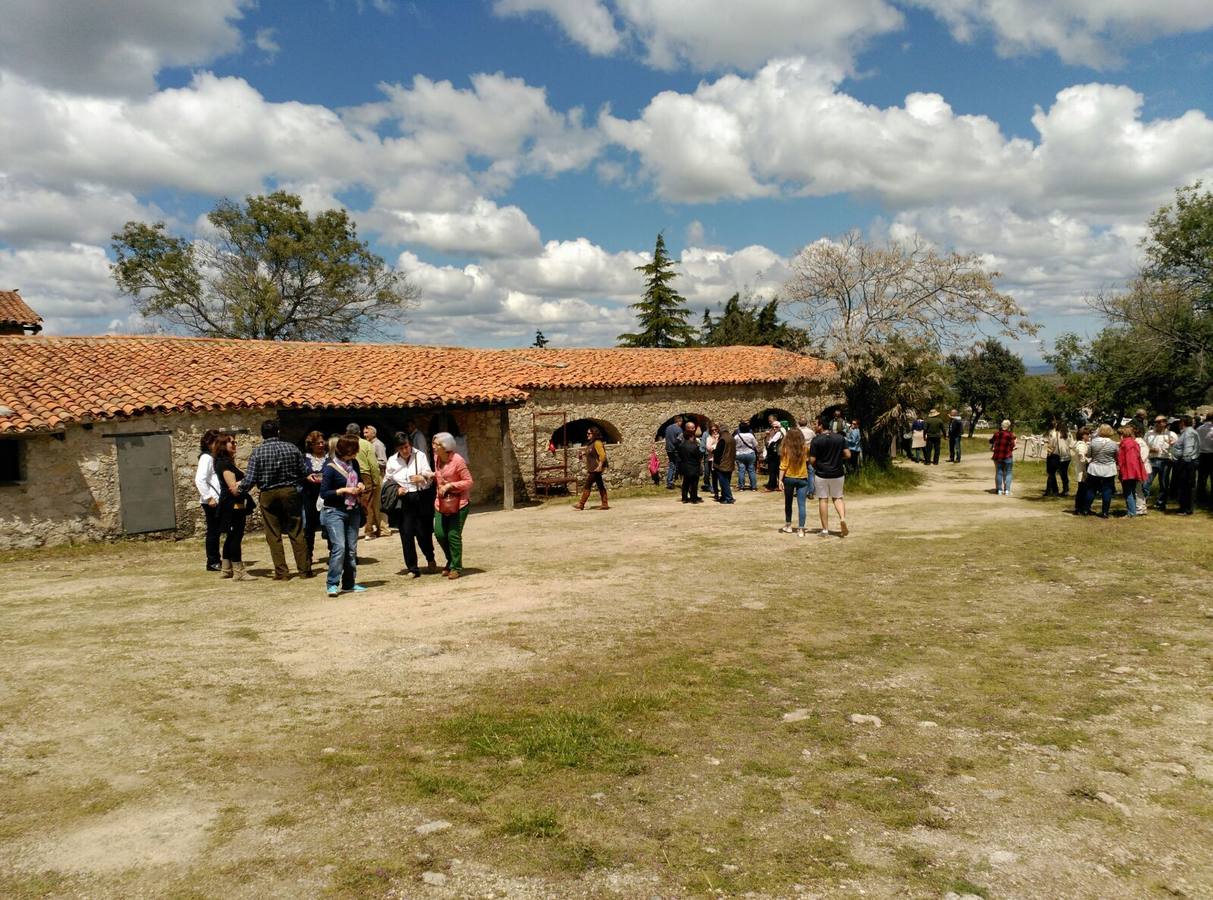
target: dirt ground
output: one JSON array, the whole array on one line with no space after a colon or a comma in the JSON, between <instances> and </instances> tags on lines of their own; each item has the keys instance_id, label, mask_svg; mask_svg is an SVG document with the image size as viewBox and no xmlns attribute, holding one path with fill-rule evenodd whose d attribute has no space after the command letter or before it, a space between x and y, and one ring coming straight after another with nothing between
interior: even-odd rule
<instances>
[{"instance_id":1,"label":"dirt ground","mask_svg":"<svg viewBox=\"0 0 1213 900\"><path fill-rule=\"evenodd\" d=\"M1093 521L1066 515L1069 501L1041 500L1039 465L1018 465L1015 496L995 497L986 455L933 468L916 491L850 500L850 537L783 536L781 497L741 492L734 506L678 504L677 493L617 499L608 513L558 502L468 518L463 580L405 579L395 536L362 543L360 577L371 591L327 600L322 579L236 583L202 571L200 542L131 544L20 556L4 562L0 629L0 893L12 896L201 896L590 897L758 896L1213 897L1213 586L1208 565L1213 523L1207 515ZM255 574L269 573L263 537L249 536L244 551Z\"/></svg>"}]
</instances>

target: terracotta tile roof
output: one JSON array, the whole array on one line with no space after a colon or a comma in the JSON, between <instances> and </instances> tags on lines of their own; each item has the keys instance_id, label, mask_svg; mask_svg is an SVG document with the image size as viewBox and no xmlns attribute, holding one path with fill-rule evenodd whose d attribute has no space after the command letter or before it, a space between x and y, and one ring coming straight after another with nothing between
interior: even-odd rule
<instances>
[{"instance_id":1,"label":"terracotta tile roof","mask_svg":"<svg viewBox=\"0 0 1213 900\"><path fill-rule=\"evenodd\" d=\"M0 326L18 326L36 331L41 330L43 320L37 313L28 306L16 291L6 291L0 290Z\"/></svg>"},{"instance_id":2,"label":"terracotta tile roof","mask_svg":"<svg viewBox=\"0 0 1213 900\"><path fill-rule=\"evenodd\" d=\"M796 379L820 380L832 376L836 368L830 363L771 347L731 346L714 348L674 349L541 349L482 351L493 356L508 382L525 389L637 387L663 385L721 385L783 382Z\"/></svg>"},{"instance_id":3,"label":"terracotta tile roof","mask_svg":"<svg viewBox=\"0 0 1213 900\"><path fill-rule=\"evenodd\" d=\"M769 347L740 347L679 350L585 349L553 350L489 350L411 345L300 343L148 336L40 337L0 336L0 434L60 430L67 424L151 413L243 408L424 407L523 403L528 389L585 388L764 383L829 377L832 365Z\"/></svg>"}]
</instances>

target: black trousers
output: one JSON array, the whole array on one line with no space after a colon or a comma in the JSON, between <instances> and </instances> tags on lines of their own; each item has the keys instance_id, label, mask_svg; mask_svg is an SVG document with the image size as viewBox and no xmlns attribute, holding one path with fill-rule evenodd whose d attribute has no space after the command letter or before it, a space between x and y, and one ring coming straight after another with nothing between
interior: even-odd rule
<instances>
[{"instance_id":1,"label":"black trousers","mask_svg":"<svg viewBox=\"0 0 1213 900\"><path fill-rule=\"evenodd\" d=\"M699 498L698 495L700 472L696 471L692 473L684 473L681 489L681 497L684 502L697 502Z\"/></svg>"},{"instance_id":2,"label":"black trousers","mask_svg":"<svg viewBox=\"0 0 1213 900\"><path fill-rule=\"evenodd\" d=\"M1180 513L1192 513L1194 506L1194 492L1197 462L1193 460L1176 460L1172 462L1171 477L1171 488L1169 492L1176 496Z\"/></svg>"},{"instance_id":3,"label":"black trousers","mask_svg":"<svg viewBox=\"0 0 1213 900\"><path fill-rule=\"evenodd\" d=\"M780 462L779 448L768 448L765 462L768 470L768 475L767 488L772 491L778 490Z\"/></svg>"},{"instance_id":4,"label":"black trousers","mask_svg":"<svg viewBox=\"0 0 1213 900\"><path fill-rule=\"evenodd\" d=\"M222 510L219 516L219 529L223 537L222 558L231 562L242 562L242 543L245 531L247 516L247 512L231 508L228 504Z\"/></svg>"},{"instance_id":5,"label":"black trousers","mask_svg":"<svg viewBox=\"0 0 1213 900\"><path fill-rule=\"evenodd\" d=\"M433 494L427 490L404 495L400 498L401 502L399 533L406 568L410 571L419 571L417 550L419 546L428 564L433 564L434 558L433 529Z\"/></svg>"},{"instance_id":6,"label":"black trousers","mask_svg":"<svg viewBox=\"0 0 1213 900\"><path fill-rule=\"evenodd\" d=\"M205 521L205 549L207 566L220 565L220 540L221 536L219 504L214 505L202 504Z\"/></svg>"},{"instance_id":7,"label":"black trousers","mask_svg":"<svg viewBox=\"0 0 1213 900\"><path fill-rule=\"evenodd\" d=\"M1210 494L1213 487L1213 453L1203 452L1198 455L1196 470L1196 500L1210 501Z\"/></svg>"},{"instance_id":8,"label":"black trousers","mask_svg":"<svg viewBox=\"0 0 1213 900\"><path fill-rule=\"evenodd\" d=\"M926 436L925 459L925 464L933 464L938 465L940 457L942 436L930 437L932 436Z\"/></svg>"},{"instance_id":9,"label":"black trousers","mask_svg":"<svg viewBox=\"0 0 1213 900\"><path fill-rule=\"evenodd\" d=\"M1046 458L1047 483L1045 491L1045 495L1058 495L1058 478L1061 482L1061 493L1069 493L1069 472L1070 460L1062 461L1058 454L1049 454Z\"/></svg>"}]
</instances>

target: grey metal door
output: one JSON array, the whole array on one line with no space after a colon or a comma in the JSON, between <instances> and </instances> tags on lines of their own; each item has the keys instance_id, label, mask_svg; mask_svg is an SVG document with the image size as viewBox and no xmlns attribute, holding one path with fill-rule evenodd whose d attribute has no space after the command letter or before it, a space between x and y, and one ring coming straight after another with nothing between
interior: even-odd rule
<instances>
[{"instance_id":1,"label":"grey metal door","mask_svg":"<svg viewBox=\"0 0 1213 900\"><path fill-rule=\"evenodd\" d=\"M170 436L166 434L115 435L118 455L118 468L123 532L131 534L176 529L174 488Z\"/></svg>"}]
</instances>

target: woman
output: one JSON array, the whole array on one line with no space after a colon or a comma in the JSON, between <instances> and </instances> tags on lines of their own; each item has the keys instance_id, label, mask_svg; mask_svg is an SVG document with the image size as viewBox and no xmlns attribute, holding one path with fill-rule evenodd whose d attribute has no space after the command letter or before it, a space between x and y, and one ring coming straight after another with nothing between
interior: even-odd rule
<instances>
[{"instance_id":1,"label":"woman","mask_svg":"<svg viewBox=\"0 0 1213 900\"><path fill-rule=\"evenodd\" d=\"M812 484L812 474L808 464L808 450L803 435L799 429L790 429L784 441L780 465L780 484L784 491L785 505L785 524L780 533L793 533L793 528L791 523L793 495L796 499L798 515L798 526L795 530L799 537L805 537L806 514L806 498Z\"/></svg>"},{"instance_id":2,"label":"woman","mask_svg":"<svg viewBox=\"0 0 1213 900\"><path fill-rule=\"evenodd\" d=\"M356 583L357 543L362 514L359 498L368 488L362 481L360 469L356 460L360 447L358 435L344 434L335 441L335 455L327 461L323 469L320 493L322 503L321 520L329 545L329 557L326 584L327 595L334 598L342 591L363 592L367 587Z\"/></svg>"},{"instance_id":3,"label":"woman","mask_svg":"<svg viewBox=\"0 0 1213 900\"><path fill-rule=\"evenodd\" d=\"M1046 449L1046 461L1047 483L1044 493L1045 496L1066 496L1069 492L1069 469L1072 455L1071 440L1066 422L1055 422L1047 438ZM1061 481L1061 489L1059 494L1058 483L1059 476Z\"/></svg>"},{"instance_id":4,"label":"woman","mask_svg":"<svg viewBox=\"0 0 1213 900\"><path fill-rule=\"evenodd\" d=\"M703 488L712 490L713 499L719 499L719 494L714 475L714 455L720 434L718 425L714 423L710 425L703 451Z\"/></svg>"},{"instance_id":5,"label":"woman","mask_svg":"<svg viewBox=\"0 0 1213 900\"><path fill-rule=\"evenodd\" d=\"M1130 425L1120 428L1121 440L1117 448L1116 464L1122 484L1122 488L1128 515L1133 518L1139 514L1137 503L1137 491L1139 486L1145 479L1145 469L1142 459L1141 448L1137 441L1135 428ZM1145 515L1144 507L1139 513Z\"/></svg>"},{"instance_id":6,"label":"woman","mask_svg":"<svg viewBox=\"0 0 1213 900\"><path fill-rule=\"evenodd\" d=\"M1092 499L1087 469L1089 462L1089 445L1090 429L1084 426L1079 428L1076 434L1076 438L1071 448L1072 459L1075 460L1077 484L1075 495L1075 515L1089 515Z\"/></svg>"},{"instance_id":7,"label":"woman","mask_svg":"<svg viewBox=\"0 0 1213 900\"><path fill-rule=\"evenodd\" d=\"M221 485L214 469L213 442L219 435L218 430L210 429L203 434L200 444L200 452L194 480L205 521L205 537L206 571L217 571L222 568L220 554L219 502Z\"/></svg>"},{"instance_id":8,"label":"woman","mask_svg":"<svg viewBox=\"0 0 1213 900\"><path fill-rule=\"evenodd\" d=\"M222 487L219 503L219 529L224 538L222 550L222 577L245 581L250 577L245 569L242 558L242 544L247 517L252 509L252 502L248 495L239 491L238 487L245 473L235 465L236 441L235 436L220 434L213 443L214 467Z\"/></svg>"},{"instance_id":9,"label":"woman","mask_svg":"<svg viewBox=\"0 0 1213 900\"><path fill-rule=\"evenodd\" d=\"M414 578L420 577L417 549L421 549L430 571L436 570L433 541L433 473L427 458L422 450L413 446L410 433L397 431L394 441L397 450L386 462L385 481L396 486L400 500L395 514L406 570Z\"/></svg>"},{"instance_id":10,"label":"woman","mask_svg":"<svg viewBox=\"0 0 1213 900\"><path fill-rule=\"evenodd\" d=\"M783 427L775 415L770 415L768 420L769 428L766 438L765 446L766 450L765 461L768 473L767 492L774 492L778 490L781 444L785 434Z\"/></svg>"},{"instance_id":11,"label":"woman","mask_svg":"<svg viewBox=\"0 0 1213 900\"><path fill-rule=\"evenodd\" d=\"M995 468L996 493L1000 495L1009 496L1011 492L1013 461L1013 454L1016 447L1016 438L1011 429L1011 421L1004 419L999 428L990 438L990 445Z\"/></svg>"},{"instance_id":12,"label":"woman","mask_svg":"<svg viewBox=\"0 0 1213 900\"><path fill-rule=\"evenodd\" d=\"M862 435L859 420L854 418L845 433L846 445L851 457L847 461L847 466L850 473L855 474L862 466Z\"/></svg>"},{"instance_id":13,"label":"woman","mask_svg":"<svg viewBox=\"0 0 1213 900\"><path fill-rule=\"evenodd\" d=\"M676 455L678 470L682 477L681 498L682 503L698 503L702 502L698 495L698 488L701 471L702 453L700 449L700 442L694 421L688 421L684 426L683 440L676 446Z\"/></svg>"},{"instance_id":14,"label":"woman","mask_svg":"<svg viewBox=\"0 0 1213 900\"><path fill-rule=\"evenodd\" d=\"M734 435L736 447L736 461L738 473L738 491L748 490L755 491L757 487L757 480L756 469L758 445L757 439L753 436L749 422L741 422ZM749 487L746 486L748 476Z\"/></svg>"},{"instance_id":15,"label":"woman","mask_svg":"<svg viewBox=\"0 0 1213 900\"><path fill-rule=\"evenodd\" d=\"M925 422L921 417L916 417L911 426L911 457L914 462L923 462L923 452L927 445L926 436L926 427Z\"/></svg>"},{"instance_id":16,"label":"woman","mask_svg":"<svg viewBox=\"0 0 1213 900\"><path fill-rule=\"evenodd\" d=\"M304 438L304 460L308 474L301 487L301 498L309 568L313 562L316 533L320 530L320 489L323 468L327 460L327 442L322 432L313 430Z\"/></svg>"},{"instance_id":17,"label":"woman","mask_svg":"<svg viewBox=\"0 0 1213 900\"><path fill-rule=\"evenodd\" d=\"M597 487L600 498L600 510L609 510L606 487L603 478L603 473L607 465L607 459L601 431L597 426L592 426L587 430L585 447L580 455L584 460L587 472L586 481L578 503L574 504L574 509L583 510L593 488Z\"/></svg>"},{"instance_id":18,"label":"woman","mask_svg":"<svg viewBox=\"0 0 1213 900\"><path fill-rule=\"evenodd\" d=\"M1087 467L1089 496L1088 510L1097 492L1101 497L1101 510L1098 517L1107 519L1114 488L1114 480L1117 474L1117 460L1118 446L1114 438L1114 431L1110 425L1102 423L1099 427L1095 437L1091 439L1088 450L1089 462Z\"/></svg>"},{"instance_id":19,"label":"woman","mask_svg":"<svg viewBox=\"0 0 1213 900\"><path fill-rule=\"evenodd\" d=\"M465 459L456 452L456 440L449 432L439 432L431 439L435 462L436 496L433 522L435 534L447 560L442 574L451 579L460 578L462 569L462 533L467 517L473 480Z\"/></svg>"}]
</instances>

